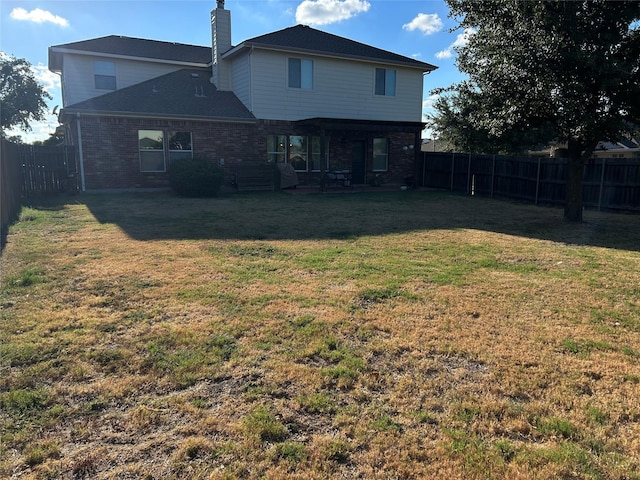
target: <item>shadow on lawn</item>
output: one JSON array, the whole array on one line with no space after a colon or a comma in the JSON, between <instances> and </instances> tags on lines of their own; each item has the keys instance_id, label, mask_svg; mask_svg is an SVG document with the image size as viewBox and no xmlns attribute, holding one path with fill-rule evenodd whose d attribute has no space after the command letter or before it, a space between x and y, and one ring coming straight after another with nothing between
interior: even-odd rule
<instances>
[{"instance_id":1,"label":"shadow on lawn","mask_svg":"<svg viewBox=\"0 0 640 480\"><path fill-rule=\"evenodd\" d=\"M230 195L212 199L192 199L177 197L167 193L109 194L87 194L73 199L87 206L98 222L115 224L135 240L192 239L275 240L280 239L345 239L423 230L448 229L474 229L571 244L587 245L630 250L640 250L640 215L617 214L586 211L582 225L564 222L561 209L529 205L484 198L455 195L447 192L420 190L347 194L288 195L280 192L261 192Z\"/></svg>"}]
</instances>

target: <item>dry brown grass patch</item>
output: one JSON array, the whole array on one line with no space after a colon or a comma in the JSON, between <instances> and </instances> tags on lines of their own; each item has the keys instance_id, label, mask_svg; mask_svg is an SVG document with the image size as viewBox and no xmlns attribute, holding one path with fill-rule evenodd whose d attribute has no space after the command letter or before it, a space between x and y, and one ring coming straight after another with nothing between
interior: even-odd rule
<instances>
[{"instance_id":1,"label":"dry brown grass patch","mask_svg":"<svg viewBox=\"0 0 640 480\"><path fill-rule=\"evenodd\" d=\"M375 195L322 196L242 195L211 200L179 199L162 194L63 198L29 208L11 230L1 260L0 321L4 341L0 351L0 475L34 479L47 478L520 478L639 479L640 466L640 217L586 212L584 225L564 224L560 211L429 192L400 192Z\"/></svg>"}]
</instances>

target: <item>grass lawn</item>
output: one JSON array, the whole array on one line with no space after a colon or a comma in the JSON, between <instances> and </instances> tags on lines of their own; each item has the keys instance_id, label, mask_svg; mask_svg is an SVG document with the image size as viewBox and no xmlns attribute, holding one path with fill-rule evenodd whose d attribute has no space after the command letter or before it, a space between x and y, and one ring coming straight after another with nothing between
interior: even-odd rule
<instances>
[{"instance_id":1,"label":"grass lawn","mask_svg":"<svg viewBox=\"0 0 640 480\"><path fill-rule=\"evenodd\" d=\"M145 194L63 196L24 207L18 222L11 227L0 262L0 478L222 479L437 478L502 479L640 479L640 216L586 212L583 225L565 224L560 210L433 192L409 191L353 194L288 195L280 193L241 194L213 199L183 199L160 193Z\"/></svg>"}]
</instances>

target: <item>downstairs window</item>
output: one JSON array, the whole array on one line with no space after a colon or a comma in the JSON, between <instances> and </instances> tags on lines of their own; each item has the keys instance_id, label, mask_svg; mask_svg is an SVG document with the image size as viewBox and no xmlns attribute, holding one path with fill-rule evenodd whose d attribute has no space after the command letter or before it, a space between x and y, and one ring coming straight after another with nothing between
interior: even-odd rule
<instances>
[{"instance_id":1,"label":"downstairs window","mask_svg":"<svg viewBox=\"0 0 640 480\"><path fill-rule=\"evenodd\" d=\"M387 171L388 167L388 159L389 143L387 138L373 138L373 162L372 166L374 172L378 172Z\"/></svg>"},{"instance_id":2,"label":"downstairs window","mask_svg":"<svg viewBox=\"0 0 640 480\"><path fill-rule=\"evenodd\" d=\"M175 161L185 158L193 158L193 153L192 136L191 132L181 132L175 131L165 132L161 130L139 130L138 134L140 165L140 172L165 172L170 164ZM170 159L167 165L166 158Z\"/></svg>"},{"instance_id":3,"label":"downstairs window","mask_svg":"<svg viewBox=\"0 0 640 480\"><path fill-rule=\"evenodd\" d=\"M164 144L164 132L160 130L138 130L140 162L140 172L166 172Z\"/></svg>"},{"instance_id":4,"label":"downstairs window","mask_svg":"<svg viewBox=\"0 0 640 480\"><path fill-rule=\"evenodd\" d=\"M317 136L305 136L269 135L267 138L267 163L290 163L296 171L303 172L311 171L316 172L320 172L321 160L321 137ZM329 164L329 137L325 137L324 149L325 165L325 170L328 170Z\"/></svg>"}]
</instances>

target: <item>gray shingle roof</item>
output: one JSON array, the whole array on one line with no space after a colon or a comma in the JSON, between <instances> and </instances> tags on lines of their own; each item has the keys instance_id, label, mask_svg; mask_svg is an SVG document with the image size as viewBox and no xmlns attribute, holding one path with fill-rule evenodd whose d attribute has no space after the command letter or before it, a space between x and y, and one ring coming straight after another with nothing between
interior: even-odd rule
<instances>
[{"instance_id":1,"label":"gray shingle roof","mask_svg":"<svg viewBox=\"0 0 640 480\"><path fill-rule=\"evenodd\" d=\"M111 35L87 40L52 46L53 50L60 49L136 57L182 62L207 64L211 63L211 47L198 46L185 44Z\"/></svg>"},{"instance_id":2,"label":"gray shingle roof","mask_svg":"<svg viewBox=\"0 0 640 480\"><path fill-rule=\"evenodd\" d=\"M326 54L341 57L363 59L383 63L390 62L431 71L437 68L433 65L368 45L302 25L298 25L243 41L240 47L249 47L254 46ZM80 52L97 53L189 63L211 64L211 47L112 35L87 40L52 46L50 52L62 50L75 50ZM50 59L50 66L55 69L55 59Z\"/></svg>"},{"instance_id":3,"label":"gray shingle roof","mask_svg":"<svg viewBox=\"0 0 640 480\"><path fill-rule=\"evenodd\" d=\"M255 46L259 47L301 51L312 53L318 53L341 57L362 59L376 62L402 64L410 67L421 68L425 71L430 71L436 69L433 65L342 37L324 32L304 25L298 25L246 40L239 47L248 47Z\"/></svg>"},{"instance_id":4,"label":"gray shingle roof","mask_svg":"<svg viewBox=\"0 0 640 480\"><path fill-rule=\"evenodd\" d=\"M231 91L220 91L210 82L211 72L207 69L183 69L156 78L66 107L64 113L83 113L131 115L156 117L217 119L234 121L251 121L256 119Z\"/></svg>"}]
</instances>

